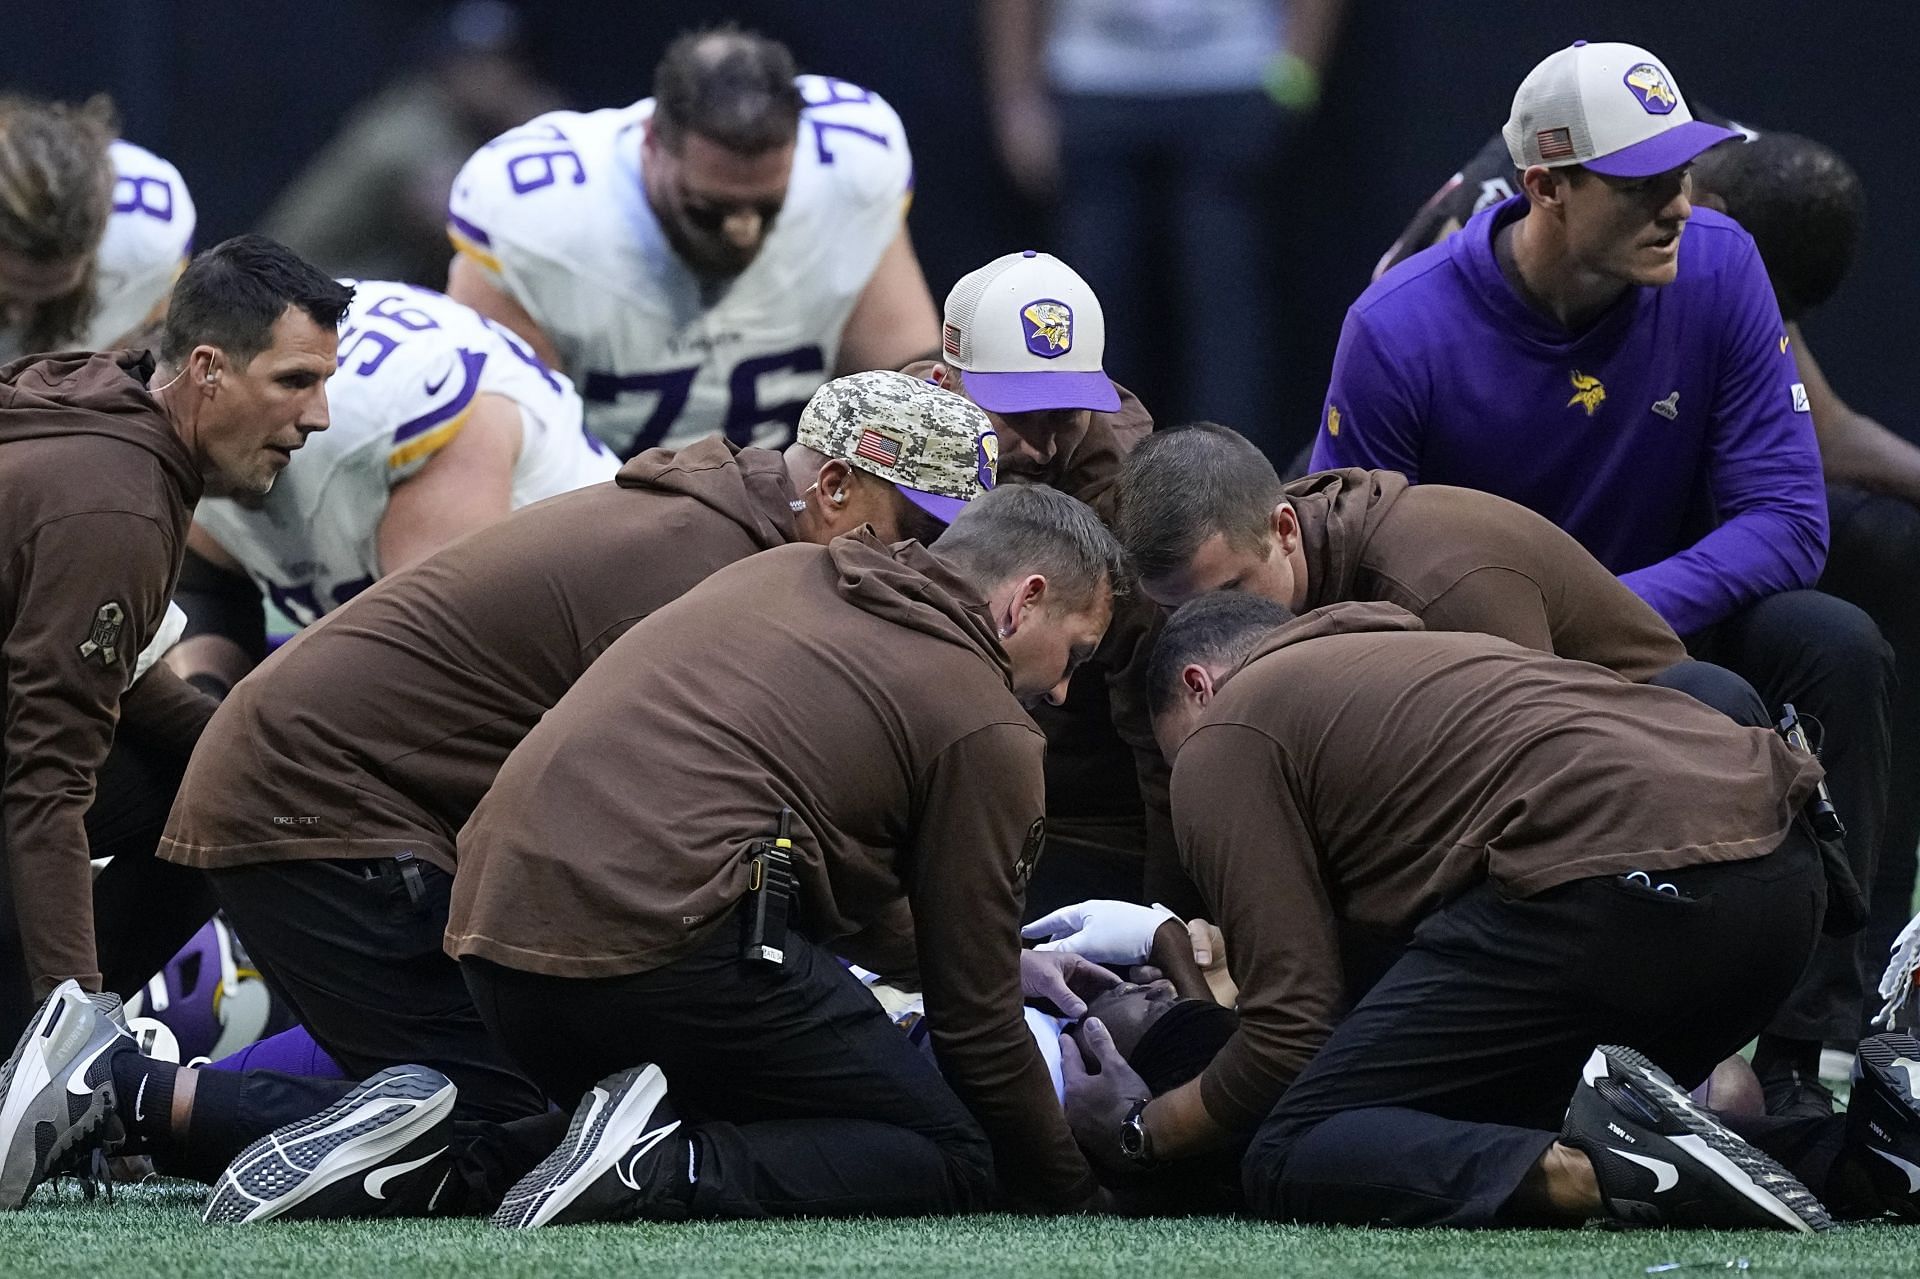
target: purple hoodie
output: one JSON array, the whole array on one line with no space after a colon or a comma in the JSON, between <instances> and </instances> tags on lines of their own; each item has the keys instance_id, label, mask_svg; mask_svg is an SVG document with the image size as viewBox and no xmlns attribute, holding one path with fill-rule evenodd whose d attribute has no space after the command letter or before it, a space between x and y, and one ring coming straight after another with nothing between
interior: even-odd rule
<instances>
[{"instance_id":1,"label":"purple hoodie","mask_svg":"<svg viewBox=\"0 0 1920 1279\"><path fill-rule=\"evenodd\" d=\"M1567 530L1685 637L1768 595L1813 585L1823 568L1827 542L1826 506L1817 445L1777 305L1751 237L1724 215L1697 207L1680 241L1678 278L1666 287L1634 287L1585 331L1573 335L1519 298L1493 256L1494 231L1527 209L1520 196L1477 214L1456 236L1410 258L1371 286L1348 311L1311 466L1316 470L1349 466L1400 470L1411 480L1480 488L1529 506Z\"/></svg>"}]
</instances>

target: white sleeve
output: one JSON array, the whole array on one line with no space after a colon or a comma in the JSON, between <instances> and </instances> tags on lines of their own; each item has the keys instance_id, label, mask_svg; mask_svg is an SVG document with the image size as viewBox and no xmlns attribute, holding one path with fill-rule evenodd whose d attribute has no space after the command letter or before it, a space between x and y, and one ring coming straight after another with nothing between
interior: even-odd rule
<instances>
[{"instance_id":1,"label":"white sleeve","mask_svg":"<svg viewBox=\"0 0 1920 1279\"><path fill-rule=\"evenodd\" d=\"M453 304L438 295L401 284L362 281L342 328L338 370L327 386L330 411L343 443L383 436L384 474L389 487L410 478L443 446L452 440L468 419L481 386L489 351L483 342L462 343L459 332L442 324Z\"/></svg>"},{"instance_id":2,"label":"white sleeve","mask_svg":"<svg viewBox=\"0 0 1920 1279\"><path fill-rule=\"evenodd\" d=\"M543 283L568 267L558 246L564 243L571 220L574 189L588 183L590 162L567 129L582 133L584 117L571 113L553 113L508 131L473 153L455 178L448 205L448 234L455 251L482 270L490 281L540 318L537 296ZM612 175L594 174L603 183Z\"/></svg>"},{"instance_id":3,"label":"white sleeve","mask_svg":"<svg viewBox=\"0 0 1920 1279\"><path fill-rule=\"evenodd\" d=\"M196 225L196 209L182 177L172 164L132 144L117 140L110 149L117 173L109 221L96 257L96 310L86 335L88 346L102 349L129 334L168 294L189 253Z\"/></svg>"}]
</instances>

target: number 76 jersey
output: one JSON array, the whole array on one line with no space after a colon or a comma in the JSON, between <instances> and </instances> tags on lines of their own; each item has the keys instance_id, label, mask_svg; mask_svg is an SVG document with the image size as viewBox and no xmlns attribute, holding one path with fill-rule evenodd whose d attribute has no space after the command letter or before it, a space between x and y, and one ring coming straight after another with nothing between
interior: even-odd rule
<instances>
[{"instance_id":1,"label":"number 76 jersey","mask_svg":"<svg viewBox=\"0 0 1920 1279\"><path fill-rule=\"evenodd\" d=\"M889 244L898 236L912 184L912 163L903 127L891 107L876 94L843 81L808 74L795 81L804 100L787 199L757 257L737 279L703 293L703 282L676 256L644 194L642 129L654 110L652 98L617 110L548 113L493 140L469 159L454 183L448 231L456 249L530 314L553 343L584 396L588 427L623 458L657 444L677 446L719 430L737 443L776 448L789 443L801 408L833 369L845 323Z\"/></svg>"}]
</instances>

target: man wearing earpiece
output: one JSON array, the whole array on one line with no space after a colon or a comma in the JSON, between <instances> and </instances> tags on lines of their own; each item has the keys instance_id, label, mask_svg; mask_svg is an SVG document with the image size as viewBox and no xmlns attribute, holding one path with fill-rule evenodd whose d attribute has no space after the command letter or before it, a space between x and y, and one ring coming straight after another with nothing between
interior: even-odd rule
<instances>
[{"instance_id":1,"label":"man wearing earpiece","mask_svg":"<svg viewBox=\"0 0 1920 1279\"><path fill-rule=\"evenodd\" d=\"M196 258L174 288L158 362L147 352L68 353L24 358L0 370L0 548L0 610L8 619L3 639L7 707L0 829L0 1038L16 1035L36 1000L66 978L98 991L106 979L129 993L202 921L196 920L123 982L123 951L148 949L161 902L120 924L104 913L99 931L108 949L98 950L90 856L119 853L99 891L151 868L152 845L100 848L101 837L126 819L124 798L100 778L117 730L152 730L176 745L190 743L209 713L206 699L163 670L149 670L148 651L161 634L193 504L205 493L264 493L308 435L328 426L324 385L334 370L337 322L352 293L271 240L241 236Z\"/></svg>"}]
</instances>

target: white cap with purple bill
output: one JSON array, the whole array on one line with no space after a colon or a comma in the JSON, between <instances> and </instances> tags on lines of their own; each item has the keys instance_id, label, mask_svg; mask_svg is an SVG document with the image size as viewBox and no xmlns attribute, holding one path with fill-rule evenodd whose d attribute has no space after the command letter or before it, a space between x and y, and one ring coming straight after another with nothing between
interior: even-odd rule
<instances>
[{"instance_id":1,"label":"white cap with purple bill","mask_svg":"<svg viewBox=\"0 0 1920 1279\"><path fill-rule=\"evenodd\" d=\"M1607 176L1637 180L1680 168L1711 147L1742 134L1694 119L1666 66L1647 50L1630 44L1578 42L1543 59L1524 79L1514 97L1511 115L1502 133L1515 167L1578 165Z\"/></svg>"},{"instance_id":2,"label":"white cap with purple bill","mask_svg":"<svg viewBox=\"0 0 1920 1279\"><path fill-rule=\"evenodd\" d=\"M949 293L944 307L943 360L962 372L966 396L982 408L1003 414L1062 409L1119 410L1119 395L1102 369L1105 333L1103 310L1091 287L1065 263L1049 254L1029 250L1003 256L963 277Z\"/></svg>"}]
</instances>

